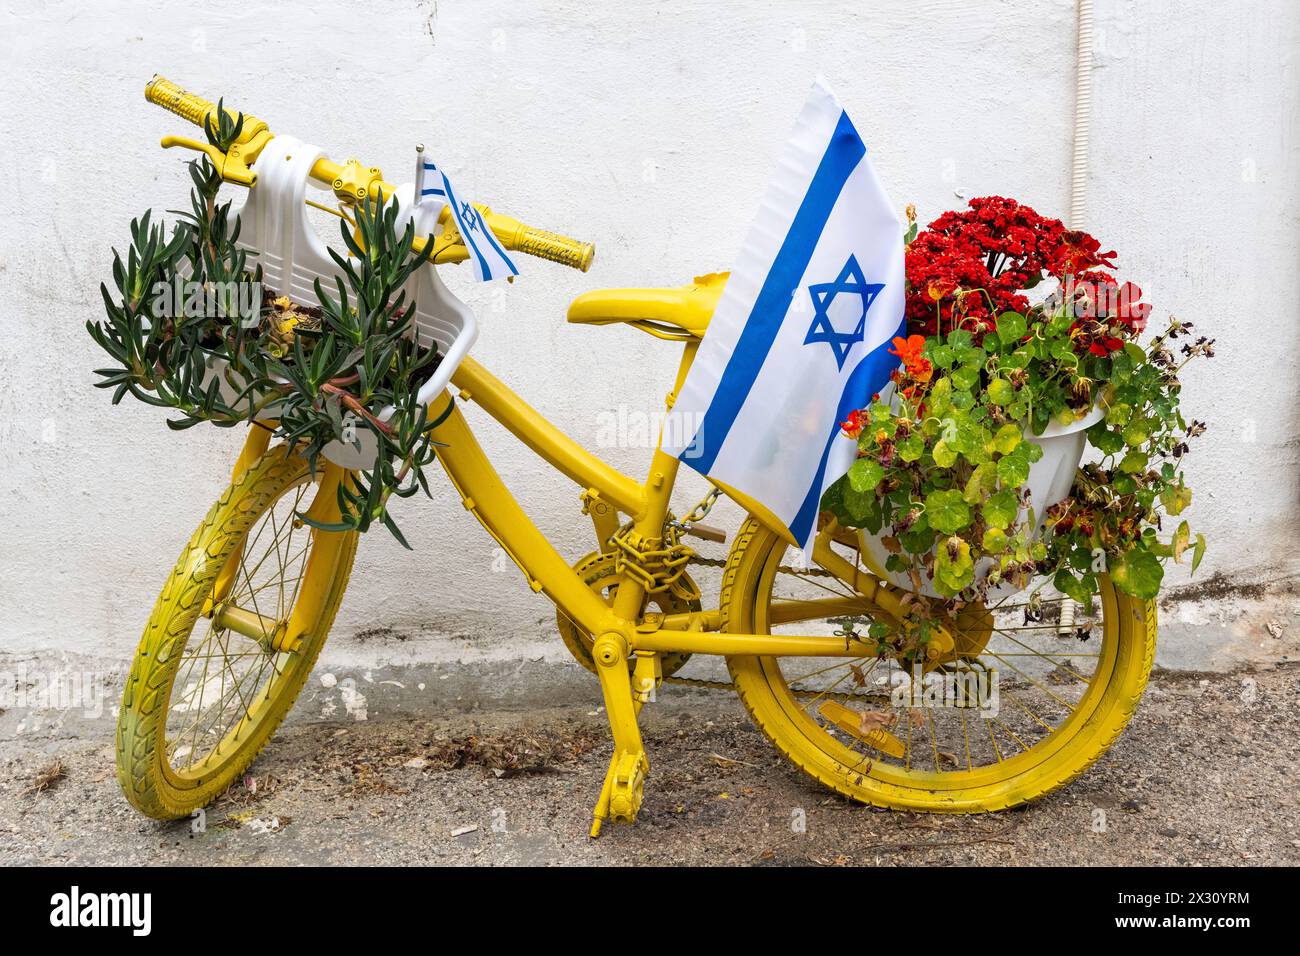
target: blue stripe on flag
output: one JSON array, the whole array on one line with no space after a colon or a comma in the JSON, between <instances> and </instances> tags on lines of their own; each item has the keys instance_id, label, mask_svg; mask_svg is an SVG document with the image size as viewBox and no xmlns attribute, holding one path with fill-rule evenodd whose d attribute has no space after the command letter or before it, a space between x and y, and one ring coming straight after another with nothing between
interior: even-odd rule
<instances>
[{"instance_id":1,"label":"blue stripe on flag","mask_svg":"<svg viewBox=\"0 0 1300 956\"><path fill-rule=\"evenodd\" d=\"M759 372L791 306L791 296L812 255L828 217L849 177L867 151L846 112L842 112L822 159L789 230L757 296L732 355L690 447L702 449L699 457L683 459L694 469L707 476Z\"/></svg>"},{"instance_id":2,"label":"blue stripe on flag","mask_svg":"<svg viewBox=\"0 0 1300 956\"><path fill-rule=\"evenodd\" d=\"M447 198L452 207L453 214L459 228L461 235L467 246L475 255L479 264L481 279L491 278L491 271L485 258L473 238L466 229L459 211L459 205L448 178L442 173L443 184L447 192Z\"/></svg>"},{"instance_id":3,"label":"blue stripe on flag","mask_svg":"<svg viewBox=\"0 0 1300 956\"><path fill-rule=\"evenodd\" d=\"M489 224L483 220L483 231L492 247L510 271L511 275L519 275L518 271L513 262L507 255L504 250L499 244Z\"/></svg>"},{"instance_id":4,"label":"blue stripe on flag","mask_svg":"<svg viewBox=\"0 0 1300 956\"><path fill-rule=\"evenodd\" d=\"M435 195L444 197L452 207L453 216L466 246L474 255L479 265L482 280L486 281L495 277L486 257L471 233L466 227L459 203L454 194L448 177L431 161L423 160L423 169L437 173L441 177L444 189L434 187L426 188L421 191L421 196ZM495 252L511 275L519 275L518 269L499 243L487 222L480 217L479 221L483 227L482 232L490 246L491 251Z\"/></svg>"},{"instance_id":5,"label":"blue stripe on flag","mask_svg":"<svg viewBox=\"0 0 1300 956\"><path fill-rule=\"evenodd\" d=\"M894 337L905 335L906 322L904 318L894 333L861 360L850 375L838 407L834 425L825 445L808 494L789 527L794 540L806 545L818 513L829 453L833 442L841 430L841 424L853 410L868 406L872 394L879 390L899 363L898 357L889 352Z\"/></svg>"}]
</instances>

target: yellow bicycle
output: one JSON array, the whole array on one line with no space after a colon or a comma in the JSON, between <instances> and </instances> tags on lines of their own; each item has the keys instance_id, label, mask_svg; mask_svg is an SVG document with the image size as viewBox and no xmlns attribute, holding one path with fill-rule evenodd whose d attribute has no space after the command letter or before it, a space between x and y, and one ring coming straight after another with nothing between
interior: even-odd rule
<instances>
[{"instance_id":1,"label":"yellow bicycle","mask_svg":"<svg viewBox=\"0 0 1300 956\"><path fill-rule=\"evenodd\" d=\"M638 726L638 713L690 655L724 655L737 692L759 728L791 762L834 790L864 803L921 811L978 812L1009 807L1049 793L1082 773L1110 746L1132 715L1147 680L1156 641L1155 606L1118 592L1106 578L1091 606L1079 607L1047 587L935 621L924 661L912 666L888 654L872 633L898 627L917 597L888 582L854 533L824 521L805 567L760 507L731 492L750 513L729 549L717 606L706 606L692 572L704 561L682 539L704 516L720 488L679 520L669 510L679 461L656 449L644 482L622 474L572 441L472 358L464 359L429 413L440 463L468 509L523 573L529 586L556 604L562 638L578 659L598 676L613 736L613 755L594 811L593 837L606 819L631 822L639 810L649 763ZM195 531L158 598L127 679L117 732L118 777L129 802L151 817L178 818L208 803L240 776L283 720L317 659L346 589L357 545L357 534L317 530L300 519L302 512L324 523L337 519L337 485L350 477L339 465L323 464L314 472L293 447L270 447L268 429L251 427L230 484ZM581 507L593 523L598 548L575 562L561 556L502 483L459 409L472 401L578 487ZM682 347L674 394L684 381L727 276L711 274L680 288L586 292L571 304L568 321L590 325L625 324ZM479 209L504 246L587 270L593 247ZM172 136L163 143L204 150L229 182L251 185L257 156L272 136L265 123L247 116L243 134L228 151ZM321 158L311 172L345 204L394 190L373 167ZM216 105L155 77L146 98L197 124L215 112ZM452 229L436 240L433 262L456 262L468 255Z\"/></svg>"}]
</instances>

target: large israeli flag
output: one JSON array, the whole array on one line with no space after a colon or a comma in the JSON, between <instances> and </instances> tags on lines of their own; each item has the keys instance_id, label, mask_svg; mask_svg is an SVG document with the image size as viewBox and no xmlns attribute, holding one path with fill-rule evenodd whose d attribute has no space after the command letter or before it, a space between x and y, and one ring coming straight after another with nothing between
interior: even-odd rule
<instances>
[{"instance_id":1,"label":"large israeli flag","mask_svg":"<svg viewBox=\"0 0 1300 956\"><path fill-rule=\"evenodd\" d=\"M664 449L707 477L805 550L814 535L822 491L846 472L856 456L856 441L844 434L839 424L883 387L899 360L888 352L892 338L903 333L904 255L902 226L868 158L866 147L833 93L819 78L804 107L736 261L689 373L662 432Z\"/></svg>"},{"instance_id":2,"label":"large israeli flag","mask_svg":"<svg viewBox=\"0 0 1300 956\"><path fill-rule=\"evenodd\" d=\"M433 162L425 158L422 150L417 150L417 161L415 185L415 201L420 204L430 203L449 206L457 228L469 253L469 258L479 282L518 275L518 270L488 225L470 200L456 191L444 171Z\"/></svg>"}]
</instances>

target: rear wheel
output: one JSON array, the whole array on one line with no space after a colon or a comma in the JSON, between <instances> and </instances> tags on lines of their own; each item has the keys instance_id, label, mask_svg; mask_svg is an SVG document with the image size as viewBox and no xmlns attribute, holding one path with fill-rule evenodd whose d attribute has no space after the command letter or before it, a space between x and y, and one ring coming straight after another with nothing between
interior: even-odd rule
<instances>
[{"instance_id":1,"label":"rear wheel","mask_svg":"<svg viewBox=\"0 0 1300 956\"><path fill-rule=\"evenodd\" d=\"M1077 777L1109 748L1131 717L1145 687L1156 644L1155 603L1134 600L1105 579L1090 608L1071 606L1064 597L1046 589L1032 602L1023 592L968 618L985 622L957 642L958 650L929 673L916 675L890 656L855 658L740 656L728 658L728 665L744 704L759 728L790 761L832 789L865 803L919 811L974 812L1006 808L1049 793ZM800 574L783 562L785 542L751 517L739 534L725 573L721 605L724 630L736 633L866 634L871 614L776 623L791 617L789 602L856 597L854 590L835 577ZM848 547L832 545L852 562L858 557Z\"/></svg>"},{"instance_id":2,"label":"rear wheel","mask_svg":"<svg viewBox=\"0 0 1300 956\"><path fill-rule=\"evenodd\" d=\"M126 683L117 729L117 773L126 798L143 813L163 819L185 816L220 795L248 767L292 706L322 647L346 587L355 554L358 534L316 531L297 517L325 495L318 507L331 508L337 486L312 475L306 461L280 447L269 451L231 484L194 533L162 591L146 628Z\"/></svg>"}]
</instances>

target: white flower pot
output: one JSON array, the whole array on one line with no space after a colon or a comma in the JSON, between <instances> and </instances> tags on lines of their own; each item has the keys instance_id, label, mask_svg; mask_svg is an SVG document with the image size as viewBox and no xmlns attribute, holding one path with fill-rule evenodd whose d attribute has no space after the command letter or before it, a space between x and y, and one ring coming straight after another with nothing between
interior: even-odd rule
<instances>
[{"instance_id":1,"label":"white flower pot","mask_svg":"<svg viewBox=\"0 0 1300 956\"><path fill-rule=\"evenodd\" d=\"M1042 457L1031 465L1027 485L1030 495L1029 501L1041 525L1034 530L1035 537L1041 528L1042 517L1049 508L1067 496L1071 488L1086 445L1086 429L1104 419L1105 409L1096 406L1089 414L1065 426L1052 422L1038 437L1026 432L1024 437L1043 449ZM863 530L859 532L864 564L880 577L908 591L915 589L909 575L885 571L885 563L890 553L880 541L881 536ZM1003 583L988 591L989 600L1000 599L1021 590L1010 583ZM986 575L992 562L987 558L976 565L977 579ZM940 597L927 580L920 593L930 597ZM1024 521L1028 514L1023 508L1018 520Z\"/></svg>"}]
</instances>

